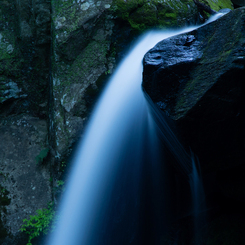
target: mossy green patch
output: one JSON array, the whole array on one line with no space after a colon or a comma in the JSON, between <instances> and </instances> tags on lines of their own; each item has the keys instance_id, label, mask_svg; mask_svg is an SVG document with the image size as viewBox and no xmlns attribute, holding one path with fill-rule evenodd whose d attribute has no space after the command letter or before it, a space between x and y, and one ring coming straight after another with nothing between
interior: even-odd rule
<instances>
[{"instance_id":1,"label":"mossy green patch","mask_svg":"<svg viewBox=\"0 0 245 245\"><path fill-rule=\"evenodd\" d=\"M35 157L36 163L42 163L45 158L47 157L49 150L49 148L45 148L41 150L39 154Z\"/></svg>"},{"instance_id":2,"label":"mossy green patch","mask_svg":"<svg viewBox=\"0 0 245 245\"><path fill-rule=\"evenodd\" d=\"M3 31L1 32L0 33L0 61L2 60L9 59L13 57L15 57L16 52L15 51L15 40L14 33L13 33L10 31Z\"/></svg>"},{"instance_id":3,"label":"mossy green patch","mask_svg":"<svg viewBox=\"0 0 245 245\"><path fill-rule=\"evenodd\" d=\"M71 83L84 83L89 82L91 76L96 76L97 70L103 69L100 67L105 67L106 61L107 61L106 57L108 50L108 42L106 41L91 41L87 46L81 53L73 63L70 68L67 75L62 79L65 86ZM101 73L101 74L98 74L98 77L103 73L107 70L105 68Z\"/></svg>"},{"instance_id":4,"label":"mossy green patch","mask_svg":"<svg viewBox=\"0 0 245 245\"><path fill-rule=\"evenodd\" d=\"M57 24L62 26L62 32L57 35L64 35L68 37L71 32L75 31L78 27L79 18L78 13L79 11L77 7L78 7L74 2L73 0L61 1L52 0L51 3L52 8L53 12L52 19L52 27L58 29L53 32L53 40L55 40L56 36L59 31L58 30L60 27L57 28ZM67 41L66 40L65 38L63 42ZM62 24L67 23L64 25Z\"/></svg>"},{"instance_id":5,"label":"mossy green patch","mask_svg":"<svg viewBox=\"0 0 245 245\"><path fill-rule=\"evenodd\" d=\"M189 0L183 0L179 1L175 0L170 1L170 0L165 1L151 0L132 0L128 1L120 0L114 0L113 4L117 7L114 7L115 11L115 15L123 19L129 23L133 29L136 29L140 31L154 27L173 27L180 26L185 24L186 17L190 14L190 6L194 7L193 6L193 2Z\"/></svg>"},{"instance_id":6,"label":"mossy green patch","mask_svg":"<svg viewBox=\"0 0 245 245\"><path fill-rule=\"evenodd\" d=\"M54 205L53 203L49 203L48 208L39 209L36 211L37 215L30 215L29 219L24 219L20 231L24 232L25 233L29 236L27 245L32 245L32 240L37 237L38 237L42 234L47 235L49 231L53 231L54 227L54 224L53 224L55 216Z\"/></svg>"},{"instance_id":7,"label":"mossy green patch","mask_svg":"<svg viewBox=\"0 0 245 245\"><path fill-rule=\"evenodd\" d=\"M56 16L63 15L61 14L67 11L74 5L73 0L59 1L61 0L51 0L51 3L53 7L53 9L55 12Z\"/></svg>"},{"instance_id":8,"label":"mossy green patch","mask_svg":"<svg viewBox=\"0 0 245 245\"><path fill-rule=\"evenodd\" d=\"M141 7L137 8L137 9L134 13L130 14L128 21L133 28L136 29L140 30L145 29L150 26L154 26L157 22L157 9L155 5L154 4L146 3Z\"/></svg>"},{"instance_id":9,"label":"mossy green patch","mask_svg":"<svg viewBox=\"0 0 245 245\"><path fill-rule=\"evenodd\" d=\"M226 8L233 9L233 5L231 1L229 0L201 0L201 2L203 2L205 4L209 5L211 9L215 10L216 11L220 11L218 10Z\"/></svg>"}]
</instances>

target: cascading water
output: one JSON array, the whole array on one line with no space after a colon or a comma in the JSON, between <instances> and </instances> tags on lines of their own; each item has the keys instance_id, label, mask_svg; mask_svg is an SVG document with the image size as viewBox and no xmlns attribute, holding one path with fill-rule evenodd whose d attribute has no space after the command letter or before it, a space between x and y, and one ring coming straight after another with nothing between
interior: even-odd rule
<instances>
[{"instance_id":1,"label":"cascading water","mask_svg":"<svg viewBox=\"0 0 245 245\"><path fill-rule=\"evenodd\" d=\"M163 210L166 203L164 199L164 184L160 175L163 161L156 131L153 121L147 110L147 105L141 90L142 74L142 59L145 53L159 41L174 35L193 30L195 28L187 28L177 31L150 31L140 39L115 72L98 103L75 156L71 175L68 181L66 191L59 210L59 220L56 228L46 244L55 245L128 244L160 244L161 230L164 226L168 215ZM175 147L175 142L171 142L170 147Z\"/></svg>"},{"instance_id":2,"label":"cascading water","mask_svg":"<svg viewBox=\"0 0 245 245\"><path fill-rule=\"evenodd\" d=\"M199 240L202 234L201 231L206 224L206 216L205 212L207 208L206 206L204 190L200 172L200 165L199 161L196 156L195 157L193 153L191 154L192 166L192 171L189 177L191 177L189 179L192 195L192 199L194 223L193 231L194 233L194 240L197 245L201 242Z\"/></svg>"}]
</instances>

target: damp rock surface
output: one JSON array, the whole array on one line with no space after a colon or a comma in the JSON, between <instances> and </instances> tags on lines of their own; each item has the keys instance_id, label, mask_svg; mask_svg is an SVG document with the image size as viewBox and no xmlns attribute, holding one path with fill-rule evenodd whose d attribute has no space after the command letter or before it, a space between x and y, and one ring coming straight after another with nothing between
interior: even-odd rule
<instances>
[{"instance_id":1,"label":"damp rock surface","mask_svg":"<svg viewBox=\"0 0 245 245\"><path fill-rule=\"evenodd\" d=\"M244 120L244 76L245 54L244 50L245 40L244 34L245 22L245 9L241 8L230 12L216 21L208 24L192 32L176 36L159 43L144 56L144 72L143 87L157 107L166 113L178 126L181 136L197 155L207 171L214 171L220 169L226 169L241 164L244 160L244 130L243 126Z\"/></svg>"},{"instance_id":2,"label":"damp rock surface","mask_svg":"<svg viewBox=\"0 0 245 245\"><path fill-rule=\"evenodd\" d=\"M1 215L1 226L9 240L13 239L12 242L6 244L15 244L14 237L19 235L20 231L19 230L24 219L36 214L36 210L46 207L51 200L50 174L48 169L42 165L38 157L43 149L47 148L47 124L45 120L41 120L37 118L26 115L21 116L17 116L1 121L0 126L0 149L0 173L1 203L1 207L0 211ZM0 237L1 244L4 244L6 238Z\"/></svg>"}]
</instances>

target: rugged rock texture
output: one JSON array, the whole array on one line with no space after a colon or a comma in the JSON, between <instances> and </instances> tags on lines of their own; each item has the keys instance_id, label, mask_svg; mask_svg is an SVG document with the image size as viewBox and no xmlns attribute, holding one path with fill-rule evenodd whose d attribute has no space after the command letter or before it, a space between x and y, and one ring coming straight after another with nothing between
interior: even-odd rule
<instances>
[{"instance_id":1,"label":"rugged rock texture","mask_svg":"<svg viewBox=\"0 0 245 245\"><path fill-rule=\"evenodd\" d=\"M28 218L30 214L34 215L37 209L47 207L48 202L52 201L51 196L50 173L49 166L45 166L41 163L48 151L48 127L47 123L48 113L48 102L50 42L50 5L49 1L31 1L27 0L15 1L9 0L0 2L0 114L0 187L1 191L0 204L1 221L0 228L0 244L21 244L20 227L24 218Z\"/></svg>"},{"instance_id":2,"label":"rugged rock texture","mask_svg":"<svg viewBox=\"0 0 245 245\"><path fill-rule=\"evenodd\" d=\"M191 32L167 39L159 43L144 56L144 77L143 86L157 107L167 113L167 115L175 121L183 140L198 155L204 172L213 172L218 171L217 178L221 187L226 190L228 196L238 197L245 200L244 192L239 188L234 189L241 190L240 194L231 191L232 187L244 186L240 172L244 174L244 101L245 53L244 49L245 45L245 9L241 8L227 14L215 22L211 23ZM237 179L231 184L225 183L224 177L230 172L229 179Z\"/></svg>"},{"instance_id":3,"label":"rugged rock texture","mask_svg":"<svg viewBox=\"0 0 245 245\"><path fill-rule=\"evenodd\" d=\"M34 1L30 3L24 0L16 2L14 1L2 1L0 9L0 17L2 20L0 26L0 103L1 110L5 110L6 106L15 103L14 107L17 112L30 110L32 114L44 117L47 117L45 110L47 108L48 94L47 88L48 84L49 65L50 31L50 6L48 2L42 1ZM13 108L9 110L8 114L13 113Z\"/></svg>"},{"instance_id":4,"label":"rugged rock texture","mask_svg":"<svg viewBox=\"0 0 245 245\"><path fill-rule=\"evenodd\" d=\"M105 11L111 7L111 1L105 1L77 2L69 1L65 2L61 1L55 1L52 6L53 12L53 24L52 28L53 42L53 61L52 65L53 73L54 118L55 130L56 131L55 140L56 157L58 158L66 153L73 143L77 140L83 127L83 122L86 118L87 114L87 104L85 98L85 94L89 94L89 90L96 90L100 79L105 77L105 75L112 72L115 61L115 57L110 54L110 49L112 32L114 25L113 16Z\"/></svg>"},{"instance_id":5,"label":"rugged rock texture","mask_svg":"<svg viewBox=\"0 0 245 245\"><path fill-rule=\"evenodd\" d=\"M165 1L149 0L131 0L127 1L121 0L115 0L115 8L119 16L128 22L131 26L133 28L140 30L142 30L154 27L164 27L162 28L170 27L183 26L187 24L194 24L198 21L203 20L204 16L200 16L197 9L194 4L193 0L175 0ZM219 0L214 1L210 0L206 1L201 0L201 2L212 8L212 9L217 11L224 8L228 8L233 9L232 1L228 0Z\"/></svg>"},{"instance_id":6,"label":"rugged rock texture","mask_svg":"<svg viewBox=\"0 0 245 245\"><path fill-rule=\"evenodd\" d=\"M194 24L198 17L198 13L193 1L189 0L159 1L153 1L155 0L147 1L143 0L139 1L134 0L128 1L119 0L115 0L116 7L116 11L118 11L118 15L125 20L128 21L131 26L136 29L141 30L156 26L164 27L182 26L186 24Z\"/></svg>"},{"instance_id":7,"label":"rugged rock texture","mask_svg":"<svg viewBox=\"0 0 245 245\"><path fill-rule=\"evenodd\" d=\"M9 240L8 244L19 244L14 237L18 235L20 227L23 221L22 220L29 217L29 215L35 215L36 210L47 206L51 199L50 174L49 170L41 164L44 157L43 152L48 146L47 137L48 135L47 124L45 120L25 115L15 116L2 120L0 124L0 136L1 140L0 145L0 160L1 164L0 167L1 195L0 199L1 207L1 220L5 226L0 228L4 230L8 240ZM4 244L5 238L1 236L0 238L1 244Z\"/></svg>"}]
</instances>

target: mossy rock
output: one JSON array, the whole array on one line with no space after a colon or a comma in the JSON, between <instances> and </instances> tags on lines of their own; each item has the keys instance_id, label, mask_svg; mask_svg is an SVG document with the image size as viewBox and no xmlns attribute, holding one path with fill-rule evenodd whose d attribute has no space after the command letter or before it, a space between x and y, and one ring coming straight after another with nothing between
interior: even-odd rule
<instances>
[{"instance_id":1,"label":"mossy rock","mask_svg":"<svg viewBox=\"0 0 245 245\"><path fill-rule=\"evenodd\" d=\"M141 1L133 0L126 1L122 0L114 0L115 10L116 8L115 15L121 18L129 23L133 29L142 30L148 29L154 27L172 27L181 26L185 25L188 20L192 18L192 19L196 18L194 17L197 13L197 10L193 2L194 1L186 0L162 1L152 0L139 0Z\"/></svg>"},{"instance_id":2,"label":"mossy rock","mask_svg":"<svg viewBox=\"0 0 245 245\"><path fill-rule=\"evenodd\" d=\"M228 0L203 0L199 1L202 2L207 5L211 7L210 8L216 11L220 11L218 10L222 9L226 8L233 9L233 6L232 1Z\"/></svg>"},{"instance_id":3,"label":"mossy rock","mask_svg":"<svg viewBox=\"0 0 245 245\"><path fill-rule=\"evenodd\" d=\"M42 163L43 161L47 156L49 152L49 148L45 148L41 150L38 156L35 157L36 163Z\"/></svg>"},{"instance_id":4,"label":"mossy rock","mask_svg":"<svg viewBox=\"0 0 245 245\"><path fill-rule=\"evenodd\" d=\"M157 23L158 19L157 12L157 6L150 2L145 4L141 7L137 8L137 9L134 13L130 14L129 18L129 22L132 27L136 29L145 29L148 27L153 26Z\"/></svg>"},{"instance_id":5,"label":"mossy rock","mask_svg":"<svg viewBox=\"0 0 245 245\"><path fill-rule=\"evenodd\" d=\"M148 29L154 27L174 27L183 26L188 23L194 23L197 17L197 8L192 0L169 0L165 1L161 0L160 1L154 0L130 0L126 1L122 0L114 0L114 4L115 14L117 17L121 18L129 23L133 29L142 30ZM233 9L233 3L229 0L202 0L200 1L209 6L216 11L225 8Z\"/></svg>"}]
</instances>

